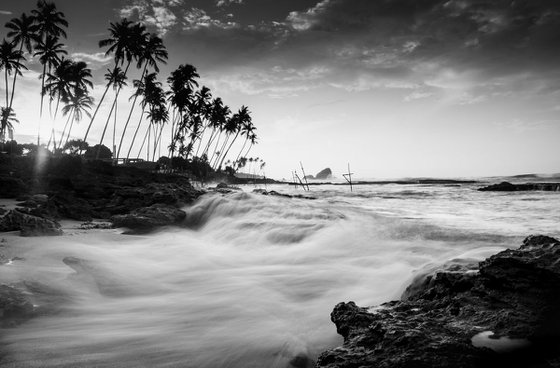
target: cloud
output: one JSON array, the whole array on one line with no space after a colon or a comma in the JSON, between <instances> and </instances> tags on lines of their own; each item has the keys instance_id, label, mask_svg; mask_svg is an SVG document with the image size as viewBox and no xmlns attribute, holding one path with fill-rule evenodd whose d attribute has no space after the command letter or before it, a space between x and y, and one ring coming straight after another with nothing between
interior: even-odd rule
<instances>
[{"instance_id":1,"label":"cloud","mask_svg":"<svg viewBox=\"0 0 560 368\"><path fill-rule=\"evenodd\" d=\"M75 52L71 54L71 58L78 61L85 61L91 69L99 69L113 61L113 57L102 52L94 53Z\"/></svg>"},{"instance_id":2,"label":"cloud","mask_svg":"<svg viewBox=\"0 0 560 368\"><path fill-rule=\"evenodd\" d=\"M4 10L0 10L0 15L11 15L14 14L10 11Z\"/></svg>"},{"instance_id":3,"label":"cloud","mask_svg":"<svg viewBox=\"0 0 560 368\"><path fill-rule=\"evenodd\" d=\"M243 4L244 1L242 0L217 0L216 2L216 6L219 7L225 7L229 6L233 4Z\"/></svg>"}]
</instances>

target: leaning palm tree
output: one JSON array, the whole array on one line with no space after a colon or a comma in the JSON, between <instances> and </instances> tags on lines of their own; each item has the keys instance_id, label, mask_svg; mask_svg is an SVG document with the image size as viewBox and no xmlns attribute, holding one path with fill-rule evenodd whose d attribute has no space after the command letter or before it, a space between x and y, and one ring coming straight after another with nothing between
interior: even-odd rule
<instances>
[{"instance_id":1,"label":"leaning palm tree","mask_svg":"<svg viewBox=\"0 0 560 368\"><path fill-rule=\"evenodd\" d=\"M72 114L71 122L66 138L64 145L68 143L72 128L74 123L80 121L84 113L89 117L91 115L88 110L92 109L93 102L93 98L89 96L87 90L78 88L74 90L69 102L62 109L63 115Z\"/></svg>"},{"instance_id":2,"label":"leaning palm tree","mask_svg":"<svg viewBox=\"0 0 560 368\"><path fill-rule=\"evenodd\" d=\"M251 145L254 145L256 142L256 135L254 132L256 129L254 125L253 125L251 121L247 122L246 121L244 125L243 123L243 128L241 134L241 135L246 137L243 144L234 162L237 162L241 156L241 155L245 148L247 143L251 142Z\"/></svg>"},{"instance_id":3,"label":"leaning palm tree","mask_svg":"<svg viewBox=\"0 0 560 368\"><path fill-rule=\"evenodd\" d=\"M38 41L38 26L34 22L34 18L23 13L19 18L14 18L4 25L9 29L7 36L12 39L12 44L19 45L19 50L22 54L24 49L29 53L33 51L32 42ZM11 110L12 107L15 89L17 74L15 74L13 80L10 101L8 106Z\"/></svg>"},{"instance_id":4,"label":"leaning palm tree","mask_svg":"<svg viewBox=\"0 0 560 368\"><path fill-rule=\"evenodd\" d=\"M143 78L147 71L147 67L151 67L157 74L159 71L158 63L162 63L165 64L168 57L168 54L161 38L155 35L150 35L146 34L147 37L145 39L138 57L137 66L138 70L143 67L140 80ZM122 132L118 150L117 151L117 157L118 159L126 131L135 107L138 95L135 94L129 113Z\"/></svg>"},{"instance_id":5,"label":"leaning palm tree","mask_svg":"<svg viewBox=\"0 0 560 368\"><path fill-rule=\"evenodd\" d=\"M13 136L13 123L19 123L15 116L15 114L12 109L3 106L0 110L0 142L4 143L6 139L6 132L8 132L8 136Z\"/></svg>"},{"instance_id":6,"label":"leaning palm tree","mask_svg":"<svg viewBox=\"0 0 560 368\"><path fill-rule=\"evenodd\" d=\"M11 43L4 39L0 45L0 70L4 69L5 81L6 103L6 107L11 110L11 108L9 105L9 92L8 75L12 75L12 71L16 75L21 75L21 69L28 69L20 61L25 59L22 52L16 49L15 44Z\"/></svg>"},{"instance_id":7,"label":"leaning palm tree","mask_svg":"<svg viewBox=\"0 0 560 368\"><path fill-rule=\"evenodd\" d=\"M236 125L236 133L234 137L229 146L223 155L219 165L217 166L218 170L221 167L224 160L233 145L241 132L244 131L246 126L251 123L251 116L247 106L242 106L236 115L235 121Z\"/></svg>"},{"instance_id":8,"label":"leaning palm tree","mask_svg":"<svg viewBox=\"0 0 560 368\"><path fill-rule=\"evenodd\" d=\"M38 34L39 45L43 45L47 49L52 50L55 46L62 45L58 43L60 37L66 38L66 33L64 29L68 27L68 24L63 13L58 11L54 3L47 2L44 0L39 0L37 4L37 8L31 11ZM58 61L57 52L49 54L40 60L43 65L43 69L41 91L41 98L40 115L42 116L44 89L44 85L46 69L50 69Z\"/></svg>"},{"instance_id":9,"label":"leaning palm tree","mask_svg":"<svg viewBox=\"0 0 560 368\"><path fill-rule=\"evenodd\" d=\"M120 67L115 67L112 72L108 68L108 73L105 74L105 78L107 81L107 87L112 85L115 92L115 98L106 121L102 134L99 145L103 144L104 137L111 118L112 113L116 107L116 104L118 99L118 95L120 91L123 86L127 85L126 80L127 79L126 74L122 71Z\"/></svg>"},{"instance_id":10,"label":"leaning palm tree","mask_svg":"<svg viewBox=\"0 0 560 368\"><path fill-rule=\"evenodd\" d=\"M167 79L170 89L168 96L169 101L176 112L176 119L172 119L171 134L171 142L169 146L171 160L173 159L174 153L177 148L177 142L180 142L181 156L185 152L184 140L187 134L186 131L181 131L180 128L185 126L184 122L185 120L185 113L188 105L193 99L193 92L195 87L198 87L198 82L195 80L200 77L193 65L186 64L180 66L175 70L171 74Z\"/></svg>"},{"instance_id":11,"label":"leaning palm tree","mask_svg":"<svg viewBox=\"0 0 560 368\"><path fill-rule=\"evenodd\" d=\"M134 55L133 52L135 47L132 39L133 27L133 23L125 18L122 18L120 22L114 23L110 23L109 31L110 37L99 42L99 47L109 47L105 53L106 56L114 53L114 59L115 65L112 72L110 70L109 73L115 73L115 70L121 67L125 60L128 62L124 72L125 77ZM86 141L98 111L105 98L108 91L112 83L108 83L102 96L98 103L89 123L83 140Z\"/></svg>"},{"instance_id":12,"label":"leaning palm tree","mask_svg":"<svg viewBox=\"0 0 560 368\"><path fill-rule=\"evenodd\" d=\"M56 67L60 61L60 55L66 55L67 51L63 49L63 44L58 42L58 38L51 36L47 36L45 41L40 41L36 46L34 56L39 56L39 61L43 66L43 70L41 76L42 81L41 84L41 93L40 116L41 119L42 115L44 97L46 93L45 88L45 81L47 70L50 72L53 66ZM38 128L37 143L39 146L40 140L40 126Z\"/></svg>"}]
</instances>

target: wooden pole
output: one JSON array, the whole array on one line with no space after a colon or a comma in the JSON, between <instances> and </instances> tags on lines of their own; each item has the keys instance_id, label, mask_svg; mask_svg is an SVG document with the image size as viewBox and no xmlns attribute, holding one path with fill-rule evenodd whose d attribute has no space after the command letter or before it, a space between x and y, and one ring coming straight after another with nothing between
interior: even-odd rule
<instances>
[{"instance_id":1,"label":"wooden pole","mask_svg":"<svg viewBox=\"0 0 560 368\"><path fill-rule=\"evenodd\" d=\"M304 169L304 168L301 161L300 160L300 165L302 170L303 176L305 183L307 186L307 191L311 190L309 188L309 187L308 183ZM302 185L303 187L303 182Z\"/></svg>"},{"instance_id":2,"label":"wooden pole","mask_svg":"<svg viewBox=\"0 0 560 368\"><path fill-rule=\"evenodd\" d=\"M350 186L351 192L353 191L352 180L352 176L354 174L350 172L350 166L348 162L348 172L347 174L343 174L343 176L347 182L348 182Z\"/></svg>"}]
</instances>

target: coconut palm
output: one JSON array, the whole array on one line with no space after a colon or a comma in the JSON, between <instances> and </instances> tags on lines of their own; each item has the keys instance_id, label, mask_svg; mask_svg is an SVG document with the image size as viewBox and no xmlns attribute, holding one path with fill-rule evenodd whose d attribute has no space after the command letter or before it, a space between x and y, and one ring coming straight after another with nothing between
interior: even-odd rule
<instances>
[{"instance_id":1,"label":"coconut palm","mask_svg":"<svg viewBox=\"0 0 560 368\"><path fill-rule=\"evenodd\" d=\"M194 88L199 86L196 80L199 76L194 66L186 64L180 66L175 70L171 74L167 79L170 89L168 93L170 103L177 113L177 119L172 119L171 134L171 142L169 146L171 161L177 148L177 142L180 143L179 148L181 156L186 152L184 143L187 133L186 131L181 131L180 128L185 128L185 114L188 104L192 101Z\"/></svg>"},{"instance_id":2,"label":"coconut palm","mask_svg":"<svg viewBox=\"0 0 560 368\"><path fill-rule=\"evenodd\" d=\"M208 156L208 152L211 145L216 137L219 136L215 134L220 131L225 121L224 106L221 98L217 97L211 102L209 114L209 125L212 129L212 131L208 141L202 154Z\"/></svg>"},{"instance_id":3,"label":"coconut palm","mask_svg":"<svg viewBox=\"0 0 560 368\"><path fill-rule=\"evenodd\" d=\"M8 132L8 136L13 136L13 123L19 123L15 116L15 114L12 109L3 106L0 110L0 142L4 143L6 136L6 132Z\"/></svg>"},{"instance_id":4,"label":"coconut palm","mask_svg":"<svg viewBox=\"0 0 560 368\"><path fill-rule=\"evenodd\" d=\"M5 38L0 45L0 70L4 69L5 81L6 103L6 108L11 109L9 105L9 94L8 75L12 75L12 71L16 75L21 75L21 69L28 69L21 62L21 60L25 60L22 51L17 50L14 43L8 42Z\"/></svg>"},{"instance_id":5,"label":"coconut palm","mask_svg":"<svg viewBox=\"0 0 560 368\"><path fill-rule=\"evenodd\" d=\"M39 56L39 61L43 66L43 70L41 76L42 81L41 84L41 94L40 117L42 115L44 95L46 94L45 87L45 81L48 69L49 73L52 68L57 66L61 60L60 55L67 55L67 51L63 49L64 45L58 41L60 40L53 36L47 36L46 41L40 41L36 46L34 56Z\"/></svg>"},{"instance_id":6,"label":"coconut palm","mask_svg":"<svg viewBox=\"0 0 560 368\"><path fill-rule=\"evenodd\" d=\"M47 73L44 90L45 90L45 94L49 95L51 102L56 98L56 104L54 118L55 120L61 100L64 103L68 102L72 87L72 60L63 57L54 69L52 73Z\"/></svg>"},{"instance_id":7,"label":"coconut palm","mask_svg":"<svg viewBox=\"0 0 560 368\"><path fill-rule=\"evenodd\" d=\"M87 90L76 88L70 98L69 103L65 105L62 109L64 115L72 114L71 122L66 138L64 145L66 145L68 142L74 122L79 122L81 119L84 113L88 116L92 116L91 115L88 110L92 108L94 102L92 97L88 95Z\"/></svg>"},{"instance_id":8,"label":"coconut palm","mask_svg":"<svg viewBox=\"0 0 560 368\"><path fill-rule=\"evenodd\" d=\"M244 142L235 160L235 162L239 159L241 155L244 150L247 143L251 141L251 145L255 145L257 137L255 133L254 132L256 129L254 125L253 125L251 121L244 123L242 128L241 135L246 137L245 138Z\"/></svg>"},{"instance_id":9,"label":"coconut palm","mask_svg":"<svg viewBox=\"0 0 560 368\"><path fill-rule=\"evenodd\" d=\"M115 108L118 99L118 95L120 91L123 86L127 85L126 81L127 77L120 67L115 67L112 71L107 69L108 73L105 74L105 78L107 81L107 87L112 85L115 92L115 98L106 121L102 134L99 145L102 145L106 131L110 121L111 116Z\"/></svg>"},{"instance_id":10,"label":"coconut palm","mask_svg":"<svg viewBox=\"0 0 560 368\"><path fill-rule=\"evenodd\" d=\"M155 35L146 35L146 38L144 38L144 42L142 43L137 62L137 69L143 68L140 79L142 79L146 73L149 66L158 74L159 70L158 63L163 63L165 64L168 57L168 54L161 38ZM131 117L135 107L138 95L135 94L128 117L125 123L119 144L119 147L117 151L117 158L119 155L123 140Z\"/></svg>"},{"instance_id":11,"label":"coconut palm","mask_svg":"<svg viewBox=\"0 0 560 368\"><path fill-rule=\"evenodd\" d=\"M38 26L34 23L35 19L34 18L23 13L19 18L14 18L7 22L5 26L9 29L7 36L12 39L12 44L19 45L19 51L23 53L24 48L27 52L31 53L33 48L32 43L38 41ZM11 110L13 101L17 76L15 73L13 80L10 101L8 106Z\"/></svg>"},{"instance_id":12,"label":"coconut palm","mask_svg":"<svg viewBox=\"0 0 560 368\"><path fill-rule=\"evenodd\" d=\"M134 57L136 58L139 33L143 30L141 28L124 17L120 22L110 23L109 31L110 35L109 38L101 40L99 43L99 47L108 47L105 56L113 54L115 66L113 72L117 68L123 65L126 60L127 64L123 73L125 77L129 67ZM86 141L98 111L106 96L111 84L108 83L102 96L91 118L83 140Z\"/></svg>"},{"instance_id":13,"label":"coconut palm","mask_svg":"<svg viewBox=\"0 0 560 368\"><path fill-rule=\"evenodd\" d=\"M50 70L52 66L56 65L58 59L56 50L62 46L58 41L61 37L66 38L66 33L64 29L69 26L63 13L58 11L55 4L43 0L39 0L36 9L32 10L32 17L37 28L39 44L37 48L42 45L44 52L40 60L43 65L43 69L41 91L41 97L40 116L42 116L44 89L45 75L47 68ZM37 53L37 55L42 55Z\"/></svg>"},{"instance_id":14,"label":"coconut palm","mask_svg":"<svg viewBox=\"0 0 560 368\"><path fill-rule=\"evenodd\" d=\"M232 118L235 123L235 135L229 146L223 155L219 165L216 168L220 168L225 158L241 132L246 130L246 128L252 121L248 107L242 106L238 112Z\"/></svg>"}]
</instances>

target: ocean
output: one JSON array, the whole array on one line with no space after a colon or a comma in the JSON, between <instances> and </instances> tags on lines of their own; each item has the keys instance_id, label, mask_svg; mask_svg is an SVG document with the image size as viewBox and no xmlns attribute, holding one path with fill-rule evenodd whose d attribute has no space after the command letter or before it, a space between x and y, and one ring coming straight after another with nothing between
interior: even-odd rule
<instances>
[{"instance_id":1,"label":"ocean","mask_svg":"<svg viewBox=\"0 0 560 368\"><path fill-rule=\"evenodd\" d=\"M253 193L250 184L231 194L207 194L185 209L188 217L181 228L166 228L147 235L122 235L122 229L84 231L74 228L61 237L24 239L16 237L8 239L26 260L0 266L1 282L23 284L35 291L37 307L46 313L15 328L1 330L0 349L4 355L2 362L6 367L279 367L307 367L323 350L343 343L328 315L338 302L351 300L362 306L371 306L399 298L414 278L450 263L475 263L507 247L516 248L530 233L560 237L560 192L478 192L479 184L444 185L388 184L349 187L333 185L312 186L309 192L285 185L268 186L267 190L311 196L317 199L290 198Z\"/></svg>"}]
</instances>

